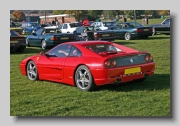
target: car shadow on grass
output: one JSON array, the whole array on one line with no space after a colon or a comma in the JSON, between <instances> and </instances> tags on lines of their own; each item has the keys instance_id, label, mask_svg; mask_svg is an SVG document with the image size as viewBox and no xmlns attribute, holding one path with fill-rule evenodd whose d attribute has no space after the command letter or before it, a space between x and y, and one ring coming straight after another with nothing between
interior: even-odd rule
<instances>
[{"instance_id":1,"label":"car shadow on grass","mask_svg":"<svg viewBox=\"0 0 180 126\"><path fill-rule=\"evenodd\" d=\"M40 53L42 51L46 52L50 49L45 49L43 50L42 48L34 47L28 47L26 48L25 48L23 52L17 52L14 50L10 51L10 54L29 54L34 53L32 54L36 53Z\"/></svg>"},{"instance_id":2,"label":"car shadow on grass","mask_svg":"<svg viewBox=\"0 0 180 126\"><path fill-rule=\"evenodd\" d=\"M159 90L170 89L170 74L155 74L149 77L145 80L142 82L132 82L121 84L112 84L100 86L100 87L97 89L101 91L106 90L121 92L125 92L138 91L152 91Z\"/></svg>"}]
</instances>

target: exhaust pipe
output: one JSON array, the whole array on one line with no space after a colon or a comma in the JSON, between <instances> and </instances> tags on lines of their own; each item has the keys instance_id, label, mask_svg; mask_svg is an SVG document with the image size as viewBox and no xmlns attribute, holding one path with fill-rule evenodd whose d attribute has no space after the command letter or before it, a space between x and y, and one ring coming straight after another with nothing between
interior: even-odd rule
<instances>
[{"instance_id":1,"label":"exhaust pipe","mask_svg":"<svg viewBox=\"0 0 180 126\"><path fill-rule=\"evenodd\" d=\"M146 74L145 73L144 78L146 78L150 75Z\"/></svg>"},{"instance_id":2,"label":"exhaust pipe","mask_svg":"<svg viewBox=\"0 0 180 126\"><path fill-rule=\"evenodd\" d=\"M117 79L113 82L116 84L119 84L121 82L121 78L115 78Z\"/></svg>"}]
</instances>

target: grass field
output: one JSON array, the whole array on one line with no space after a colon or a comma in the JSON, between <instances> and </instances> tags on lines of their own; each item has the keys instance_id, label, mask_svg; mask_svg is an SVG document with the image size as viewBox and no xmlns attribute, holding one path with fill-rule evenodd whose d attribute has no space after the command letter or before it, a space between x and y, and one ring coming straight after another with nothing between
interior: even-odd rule
<instances>
[{"instance_id":1,"label":"grass field","mask_svg":"<svg viewBox=\"0 0 180 126\"><path fill-rule=\"evenodd\" d=\"M27 57L40 52L42 49L34 47L27 47L23 53L18 53L12 52L10 55L10 115L13 116L171 116L170 107L170 35L155 35L157 36L152 36L147 39L126 41L124 40L116 40L117 43L130 47L143 51L148 51L153 55L156 65L155 74L143 82L141 83L134 82L121 85L108 85L100 87L97 91L91 92L84 92L75 87L70 86L62 84L45 81L31 81L25 76L20 73L19 64L23 59Z\"/></svg>"}]
</instances>

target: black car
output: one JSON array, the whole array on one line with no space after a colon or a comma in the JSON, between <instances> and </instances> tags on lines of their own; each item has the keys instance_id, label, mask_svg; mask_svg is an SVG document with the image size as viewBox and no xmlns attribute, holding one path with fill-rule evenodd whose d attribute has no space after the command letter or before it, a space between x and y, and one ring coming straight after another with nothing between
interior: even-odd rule
<instances>
[{"instance_id":1,"label":"black car","mask_svg":"<svg viewBox=\"0 0 180 126\"><path fill-rule=\"evenodd\" d=\"M98 27L90 26L81 26L77 28L74 32L74 33L76 36L76 40L114 40L115 38L114 32L111 30L102 30Z\"/></svg>"},{"instance_id":2,"label":"black car","mask_svg":"<svg viewBox=\"0 0 180 126\"><path fill-rule=\"evenodd\" d=\"M23 52L26 47L27 46L25 37L21 36L20 34L13 30L10 30L10 51L16 50L14 51L19 52Z\"/></svg>"},{"instance_id":3,"label":"black car","mask_svg":"<svg viewBox=\"0 0 180 126\"><path fill-rule=\"evenodd\" d=\"M153 28L153 35L156 35L157 33L164 34L170 34L170 20L172 19L169 18L165 19L162 23L158 24L154 24L148 26L154 27Z\"/></svg>"}]
</instances>

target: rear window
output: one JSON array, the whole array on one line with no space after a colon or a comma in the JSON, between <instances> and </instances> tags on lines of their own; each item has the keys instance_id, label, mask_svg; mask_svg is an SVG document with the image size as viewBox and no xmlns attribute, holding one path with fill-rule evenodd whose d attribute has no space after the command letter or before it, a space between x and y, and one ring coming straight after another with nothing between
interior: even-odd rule
<instances>
[{"instance_id":1,"label":"rear window","mask_svg":"<svg viewBox=\"0 0 180 126\"><path fill-rule=\"evenodd\" d=\"M79 23L71 23L70 26L71 28L76 27L78 27L82 25Z\"/></svg>"},{"instance_id":2,"label":"rear window","mask_svg":"<svg viewBox=\"0 0 180 126\"><path fill-rule=\"evenodd\" d=\"M117 53L115 52L121 51L121 50L110 44L98 44L94 45L89 45L84 47L94 52L99 53L104 52L109 53L113 52L111 53Z\"/></svg>"}]
</instances>

